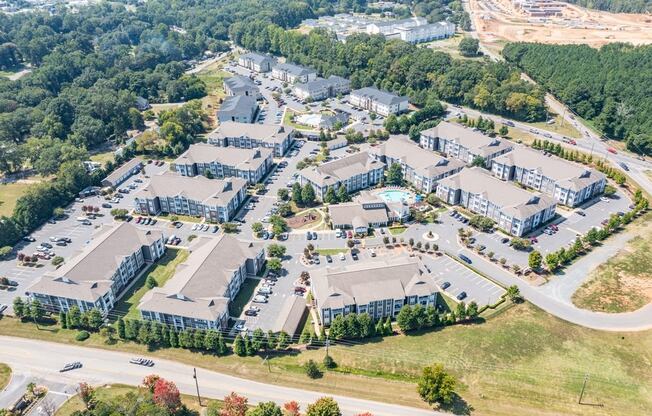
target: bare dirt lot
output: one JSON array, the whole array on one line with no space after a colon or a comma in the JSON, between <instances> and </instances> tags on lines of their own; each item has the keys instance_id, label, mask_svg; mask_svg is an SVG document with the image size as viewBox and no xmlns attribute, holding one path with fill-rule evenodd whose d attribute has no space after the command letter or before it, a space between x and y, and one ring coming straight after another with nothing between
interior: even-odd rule
<instances>
[{"instance_id":1,"label":"bare dirt lot","mask_svg":"<svg viewBox=\"0 0 652 416\"><path fill-rule=\"evenodd\" d=\"M469 0L469 10L481 41L491 49L492 43L496 48L506 41L525 41L558 44L586 44L596 47L615 42L628 42L634 44L652 44L652 16L641 14L617 14L586 9L571 5L563 6L561 16L543 17L534 17L512 6L511 0Z\"/></svg>"}]
</instances>

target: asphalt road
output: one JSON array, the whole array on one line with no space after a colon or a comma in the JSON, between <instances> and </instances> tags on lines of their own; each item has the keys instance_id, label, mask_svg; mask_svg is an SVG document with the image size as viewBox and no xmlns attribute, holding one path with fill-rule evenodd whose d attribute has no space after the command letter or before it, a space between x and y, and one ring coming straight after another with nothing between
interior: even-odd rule
<instances>
[{"instance_id":1,"label":"asphalt road","mask_svg":"<svg viewBox=\"0 0 652 416\"><path fill-rule=\"evenodd\" d=\"M129 354L12 337L0 337L0 355L4 361L10 364L15 375L38 373L41 378L55 381L61 384L73 385L82 381L94 384L121 383L131 385L139 385L145 376L154 373L174 382L182 393L196 395L192 366L155 358L155 368L143 367L127 363L133 357ZM249 403L256 404L263 401L273 401L281 405L289 400L297 400L304 410L308 404L326 395L318 392L261 383L211 371L198 369L197 373L201 396L213 398L221 398L234 391L249 398ZM377 416L421 416L444 415L444 413L328 394L338 402L344 416L353 415L367 411ZM65 364L72 361L81 361L83 368L65 373L59 373L59 369ZM45 349L49 354L42 354Z\"/></svg>"}]
</instances>

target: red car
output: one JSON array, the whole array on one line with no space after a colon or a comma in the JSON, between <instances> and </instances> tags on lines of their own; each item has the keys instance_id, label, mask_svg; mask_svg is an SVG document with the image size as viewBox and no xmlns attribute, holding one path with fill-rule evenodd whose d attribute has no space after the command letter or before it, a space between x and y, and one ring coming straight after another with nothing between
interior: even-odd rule
<instances>
[{"instance_id":1,"label":"red car","mask_svg":"<svg viewBox=\"0 0 652 416\"><path fill-rule=\"evenodd\" d=\"M617 153L616 149L615 149L611 147L607 149L608 151L609 152L613 154L617 154Z\"/></svg>"},{"instance_id":2,"label":"red car","mask_svg":"<svg viewBox=\"0 0 652 416\"><path fill-rule=\"evenodd\" d=\"M299 292L304 293L306 292L306 288L302 287L295 287L294 290L295 292Z\"/></svg>"},{"instance_id":3,"label":"red car","mask_svg":"<svg viewBox=\"0 0 652 416\"><path fill-rule=\"evenodd\" d=\"M347 236L348 238L352 238L353 237L353 233L351 231L347 231Z\"/></svg>"},{"instance_id":4,"label":"red car","mask_svg":"<svg viewBox=\"0 0 652 416\"><path fill-rule=\"evenodd\" d=\"M530 239L531 243L538 243L538 239L535 237L531 237Z\"/></svg>"}]
</instances>

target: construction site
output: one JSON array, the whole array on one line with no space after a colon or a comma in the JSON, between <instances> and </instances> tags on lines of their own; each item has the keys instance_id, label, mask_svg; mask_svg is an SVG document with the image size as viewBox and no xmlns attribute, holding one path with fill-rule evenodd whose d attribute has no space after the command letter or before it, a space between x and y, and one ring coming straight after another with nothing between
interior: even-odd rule
<instances>
[{"instance_id":1,"label":"construction site","mask_svg":"<svg viewBox=\"0 0 652 416\"><path fill-rule=\"evenodd\" d=\"M494 51L500 50L505 42L516 41L526 41L559 44L586 44L596 47L615 42L627 42L638 45L652 43L652 16L644 14L619 14L587 9L556 0L469 0L467 4L478 36L485 46Z\"/></svg>"}]
</instances>

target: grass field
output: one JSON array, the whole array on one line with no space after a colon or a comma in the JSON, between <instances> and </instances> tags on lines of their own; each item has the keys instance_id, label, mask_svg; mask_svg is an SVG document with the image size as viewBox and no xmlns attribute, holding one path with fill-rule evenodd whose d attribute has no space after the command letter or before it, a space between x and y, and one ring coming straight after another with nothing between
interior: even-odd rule
<instances>
[{"instance_id":1,"label":"grass field","mask_svg":"<svg viewBox=\"0 0 652 416\"><path fill-rule=\"evenodd\" d=\"M12 374L11 368L7 365L3 363L0 363L0 391L2 391L8 384L11 378L11 372Z\"/></svg>"},{"instance_id":2,"label":"grass field","mask_svg":"<svg viewBox=\"0 0 652 416\"><path fill-rule=\"evenodd\" d=\"M555 115L551 118L555 121L554 124L548 124L545 122L529 123L525 123L527 124L532 126L532 127L545 130L572 138L582 138L581 133L573 126L565 120L559 115Z\"/></svg>"},{"instance_id":3,"label":"grass field","mask_svg":"<svg viewBox=\"0 0 652 416\"><path fill-rule=\"evenodd\" d=\"M245 307L249 301L252 297L257 286L260 280L248 278L244 280L244 281L237 295L233 301L229 305L229 315L233 317L239 317L242 313Z\"/></svg>"},{"instance_id":4,"label":"grass field","mask_svg":"<svg viewBox=\"0 0 652 416\"><path fill-rule=\"evenodd\" d=\"M13 212L17 199L24 194L27 189L31 184L22 182L15 182L17 183L0 184L0 216L10 216Z\"/></svg>"},{"instance_id":5,"label":"grass field","mask_svg":"<svg viewBox=\"0 0 652 416\"><path fill-rule=\"evenodd\" d=\"M114 162L115 160L113 151L108 151L106 152L98 153L91 155L90 156L90 160L92 161L101 163L103 165L108 161Z\"/></svg>"},{"instance_id":6,"label":"grass field","mask_svg":"<svg viewBox=\"0 0 652 416\"><path fill-rule=\"evenodd\" d=\"M159 287L163 286L173 275L176 268L179 264L186 260L189 254L187 250L167 248L165 255L136 281L128 291L124 293L120 300L116 304L114 311L121 315L125 315L125 318L136 319L140 319L140 314L137 307L141 299L149 289L145 283L149 276L152 276L156 281Z\"/></svg>"},{"instance_id":7,"label":"grass field","mask_svg":"<svg viewBox=\"0 0 652 416\"><path fill-rule=\"evenodd\" d=\"M394 227L389 227L388 229L391 235L398 235L404 233L407 229L407 227L403 226L396 226Z\"/></svg>"},{"instance_id":8,"label":"grass field","mask_svg":"<svg viewBox=\"0 0 652 416\"><path fill-rule=\"evenodd\" d=\"M590 277L574 294L572 300L575 305L582 308L597 311L612 313L617 313L637 310L652 301L652 225L648 222L647 226L639 229L636 237L631 240L618 254L599 266Z\"/></svg>"},{"instance_id":9,"label":"grass field","mask_svg":"<svg viewBox=\"0 0 652 416\"><path fill-rule=\"evenodd\" d=\"M95 391L95 397L100 401L106 402L115 400L131 392L138 392L138 387L119 384L115 384L98 387ZM79 395L76 395L67 400L57 411L54 415L59 416L71 416L74 412L85 410L85 406ZM201 413L202 408L198 404L196 397L182 394L181 399L182 402L189 410ZM202 403L206 404L205 399Z\"/></svg>"},{"instance_id":10,"label":"grass field","mask_svg":"<svg viewBox=\"0 0 652 416\"><path fill-rule=\"evenodd\" d=\"M443 52L448 54L457 59L461 59L476 60L481 58L481 56L475 57L466 57L461 55L459 49L459 44L465 36L460 34L457 34L452 37L445 39L432 41L424 45L433 50Z\"/></svg>"},{"instance_id":11,"label":"grass field","mask_svg":"<svg viewBox=\"0 0 652 416\"><path fill-rule=\"evenodd\" d=\"M632 333L600 332L579 327L558 319L526 303L505 309L483 324L458 325L419 335L391 337L358 345L354 342L333 346L328 350L338 364L338 370L326 372L323 378L312 380L304 375L301 364L310 359L322 361L324 350L314 350L272 358L270 373L260 357L241 358L233 356L218 358L177 349L147 351L147 347L130 343L105 344L102 338L94 333L83 345L166 358L267 383L279 384L413 406L424 406L416 394L414 381L423 366L436 362L444 364L459 380L458 392L461 397L453 410L463 414L492 415L644 415L652 413L652 374L649 370L652 360L652 331ZM16 319L6 318L0 320L0 334L41 339L73 344L76 331L44 326L38 331L32 323L19 323ZM583 402L605 405L601 407L577 405L577 400L586 373L590 375Z\"/></svg>"}]
</instances>

